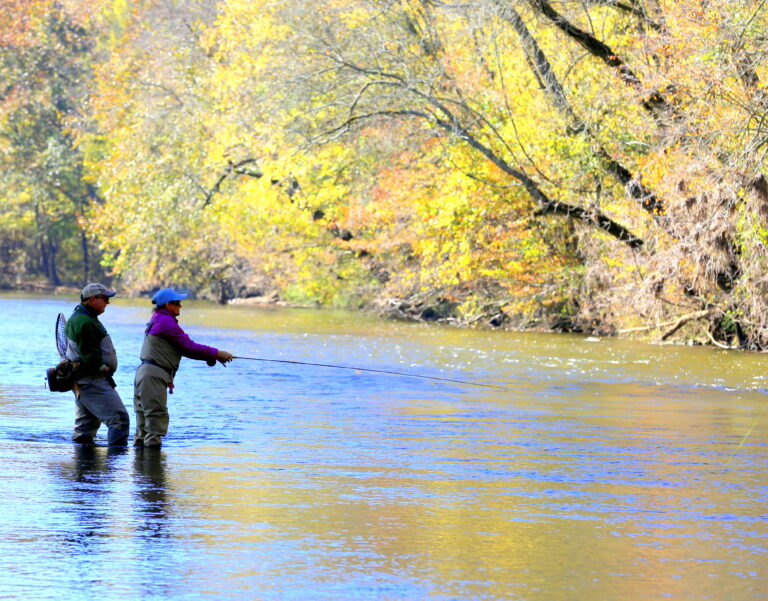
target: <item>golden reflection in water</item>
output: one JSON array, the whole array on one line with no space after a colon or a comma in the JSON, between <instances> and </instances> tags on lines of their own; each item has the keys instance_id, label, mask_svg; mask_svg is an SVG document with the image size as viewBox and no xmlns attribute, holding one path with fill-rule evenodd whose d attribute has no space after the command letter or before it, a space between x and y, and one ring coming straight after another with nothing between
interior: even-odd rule
<instances>
[{"instance_id":1,"label":"golden reflection in water","mask_svg":"<svg viewBox=\"0 0 768 601\"><path fill-rule=\"evenodd\" d=\"M717 390L689 396L676 391L637 386L592 385L569 394L567 401L533 419L476 419L484 436L470 445L458 435L433 452L418 438L399 437L398 446L428 456L430 465L409 468L407 457L399 457L394 468L386 456L378 463L350 456L341 464L269 463L264 456L211 447L203 452L215 458L213 469L189 470L183 475L192 488L186 502L213 524L212 546L232 545L255 549L288 548L285 562L271 558L285 578L305 572L307 563L322 566L322 572L340 581L374 570L396 581L421 582L432 595L455 595L459 598L522 598L531 600L587 598L648 599L671 595L721 598L740 576L732 574L733 564L743 564L745 575L763 569L752 550L728 544L734 534L732 486L747 485L752 474L723 472L723 459L730 448L719 443L725 425L737 431L744 426L737 410L701 411L701 404L722 402ZM434 419L443 425L460 421L446 405L436 417L434 405L427 409L403 409L399 417L411 420ZM742 523L745 538L765 531L765 510L757 505L738 509L743 518L755 517L755 523ZM264 577L260 569L245 564L235 577ZM297 554L289 549L301 550L302 563L292 563ZM620 400L627 395L637 397L633 405ZM456 471L456 464L473 466ZM756 435L764 440L765 426Z\"/></svg>"}]
</instances>

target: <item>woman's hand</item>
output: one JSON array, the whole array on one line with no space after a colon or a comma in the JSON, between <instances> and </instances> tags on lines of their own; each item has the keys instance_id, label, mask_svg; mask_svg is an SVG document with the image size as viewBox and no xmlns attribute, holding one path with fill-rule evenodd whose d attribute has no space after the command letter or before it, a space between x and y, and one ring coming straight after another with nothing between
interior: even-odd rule
<instances>
[{"instance_id":1,"label":"woman's hand","mask_svg":"<svg viewBox=\"0 0 768 601\"><path fill-rule=\"evenodd\" d=\"M217 356L217 360L224 365L234 359L233 355L227 351L219 350Z\"/></svg>"}]
</instances>

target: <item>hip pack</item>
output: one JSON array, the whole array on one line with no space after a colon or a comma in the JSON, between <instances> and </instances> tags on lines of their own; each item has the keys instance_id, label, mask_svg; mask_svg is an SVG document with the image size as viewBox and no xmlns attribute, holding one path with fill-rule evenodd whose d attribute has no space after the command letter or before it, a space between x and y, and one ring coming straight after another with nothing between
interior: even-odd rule
<instances>
[{"instance_id":1,"label":"hip pack","mask_svg":"<svg viewBox=\"0 0 768 601\"><path fill-rule=\"evenodd\" d=\"M80 364L67 359L65 359L55 366L46 370L46 379L49 390L55 392L67 392L72 390L74 385L80 374Z\"/></svg>"}]
</instances>

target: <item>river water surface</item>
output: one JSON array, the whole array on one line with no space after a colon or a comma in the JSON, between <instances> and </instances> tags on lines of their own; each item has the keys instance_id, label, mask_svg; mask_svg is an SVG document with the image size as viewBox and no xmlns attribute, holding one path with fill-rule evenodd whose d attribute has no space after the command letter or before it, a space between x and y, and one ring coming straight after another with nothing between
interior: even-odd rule
<instances>
[{"instance_id":1,"label":"river water surface","mask_svg":"<svg viewBox=\"0 0 768 601\"><path fill-rule=\"evenodd\" d=\"M43 372L57 361L53 329L57 313L71 314L74 298L0 296L0 599L465 600L743 600L768 598L768 404L765 355L571 336L468 331L389 322L351 313L239 307L185 301L180 321L194 339L245 356L400 371L503 386L505 390L329 368L240 360L223 369L184 359L170 403L171 427L162 451L107 450L103 427L95 449L71 444L73 397L44 389ZM132 380L150 303L117 298L102 318L114 340L121 363L116 379L121 397L132 411Z\"/></svg>"}]
</instances>

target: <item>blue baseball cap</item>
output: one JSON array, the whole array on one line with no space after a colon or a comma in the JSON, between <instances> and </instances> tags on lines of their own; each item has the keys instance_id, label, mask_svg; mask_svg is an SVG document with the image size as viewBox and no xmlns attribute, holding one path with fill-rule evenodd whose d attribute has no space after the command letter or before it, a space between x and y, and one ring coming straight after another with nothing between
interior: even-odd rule
<instances>
[{"instance_id":1,"label":"blue baseball cap","mask_svg":"<svg viewBox=\"0 0 768 601\"><path fill-rule=\"evenodd\" d=\"M164 288L156 292L152 298L152 303L157 305L158 307L172 301L180 301L186 298L189 295L176 292L176 291L171 288Z\"/></svg>"}]
</instances>

